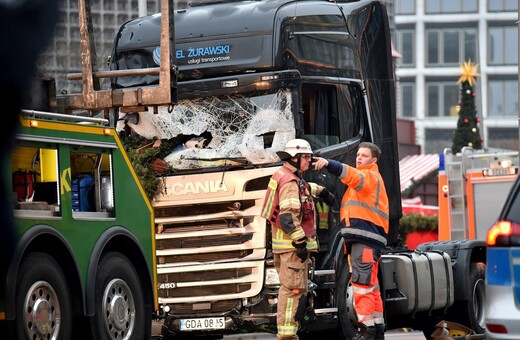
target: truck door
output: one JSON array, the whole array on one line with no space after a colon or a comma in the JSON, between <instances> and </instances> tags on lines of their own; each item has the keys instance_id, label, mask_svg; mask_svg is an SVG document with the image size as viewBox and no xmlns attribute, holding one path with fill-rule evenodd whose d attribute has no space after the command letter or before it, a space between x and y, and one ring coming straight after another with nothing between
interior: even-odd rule
<instances>
[{"instance_id":1,"label":"truck door","mask_svg":"<svg viewBox=\"0 0 520 340\"><path fill-rule=\"evenodd\" d=\"M297 120L297 130L303 133L303 138L309 141L315 153L327 158L332 158L350 165L354 165L357 146L360 141L367 138L364 134L367 116L360 82L335 78L305 80L302 85L302 109L303 113L299 122ZM323 202L317 202L318 222L318 232L321 252L329 247L329 240L333 240L338 231L336 227L339 220L339 207L342 196L346 189L345 185L334 176L330 176L326 171L316 172L308 173L308 180L324 186L335 195L335 201L333 206L329 206Z\"/></svg>"}]
</instances>

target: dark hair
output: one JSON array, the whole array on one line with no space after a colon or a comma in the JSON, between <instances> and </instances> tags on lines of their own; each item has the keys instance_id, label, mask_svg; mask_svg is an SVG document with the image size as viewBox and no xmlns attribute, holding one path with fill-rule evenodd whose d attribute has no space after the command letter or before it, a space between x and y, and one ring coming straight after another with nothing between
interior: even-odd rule
<instances>
[{"instance_id":1,"label":"dark hair","mask_svg":"<svg viewBox=\"0 0 520 340\"><path fill-rule=\"evenodd\" d=\"M375 144L370 142L361 142L358 147L358 149L361 148L366 148L370 149L372 156L372 157L376 157L379 161L379 159L381 155L381 151L379 147Z\"/></svg>"}]
</instances>

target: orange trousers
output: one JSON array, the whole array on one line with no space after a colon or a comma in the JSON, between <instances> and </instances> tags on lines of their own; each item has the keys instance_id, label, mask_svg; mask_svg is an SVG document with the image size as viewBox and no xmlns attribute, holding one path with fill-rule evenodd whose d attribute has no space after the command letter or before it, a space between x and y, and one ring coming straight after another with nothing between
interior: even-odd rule
<instances>
[{"instance_id":1,"label":"orange trousers","mask_svg":"<svg viewBox=\"0 0 520 340\"><path fill-rule=\"evenodd\" d=\"M364 324L366 327L384 323L383 305L380 292L378 278L378 264L381 257L381 252L361 243L353 243L351 253L352 277L352 283L355 308L358 318L358 322Z\"/></svg>"}]
</instances>

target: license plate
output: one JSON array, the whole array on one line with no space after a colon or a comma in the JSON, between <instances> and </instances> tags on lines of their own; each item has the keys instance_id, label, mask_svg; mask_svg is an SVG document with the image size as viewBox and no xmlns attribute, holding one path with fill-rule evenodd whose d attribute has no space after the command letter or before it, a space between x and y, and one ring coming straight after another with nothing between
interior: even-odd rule
<instances>
[{"instance_id":1,"label":"license plate","mask_svg":"<svg viewBox=\"0 0 520 340\"><path fill-rule=\"evenodd\" d=\"M216 317L212 318L207 318L185 319L180 319L180 330L183 331L199 330L220 329L225 329L225 317Z\"/></svg>"},{"instance_id":2,"label":"license plate","mask_svg":"<svg viewBox=\"0 0 520 340\"><path fill-rule=\"evenodd\" d=\"M484 169L482 172L485 177L499 176L516 175L518 172L518 167L511 167L507 168L490 168Z\"/></svg>"}]
</instances>

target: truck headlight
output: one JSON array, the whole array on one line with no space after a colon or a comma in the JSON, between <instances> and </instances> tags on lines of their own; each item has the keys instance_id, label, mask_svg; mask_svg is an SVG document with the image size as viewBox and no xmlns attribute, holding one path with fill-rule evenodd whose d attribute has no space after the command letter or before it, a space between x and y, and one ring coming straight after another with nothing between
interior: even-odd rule
<instances>
[{"instance_id":1,"label":"truck headlight","mask_svg":"<svg viewBox=\"0 0 520 340\"><path fill-rule=\"evenodd\" d=\"M277 273L275 268L268 268L266 269L265 284L268 285L279 285L280 283L278 273Z\"/></svg>"}]
</instances>

